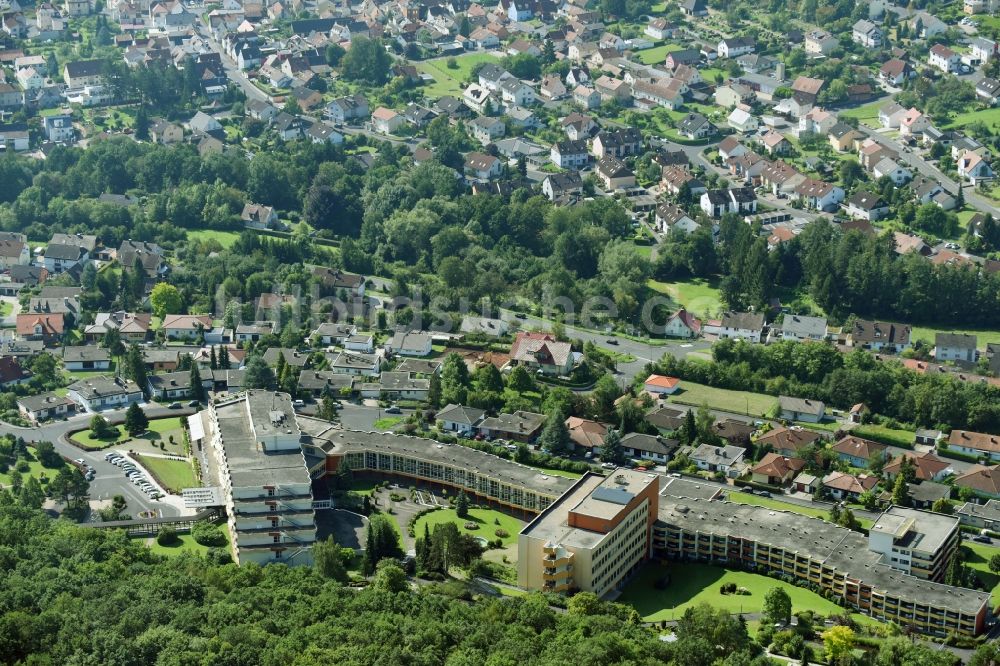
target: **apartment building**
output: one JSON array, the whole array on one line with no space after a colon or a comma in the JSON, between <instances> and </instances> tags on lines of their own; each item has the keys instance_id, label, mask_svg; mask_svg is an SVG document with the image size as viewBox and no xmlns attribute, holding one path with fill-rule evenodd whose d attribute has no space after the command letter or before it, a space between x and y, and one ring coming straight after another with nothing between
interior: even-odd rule
<instances>
[{"instance_id":1,"label":"apartment building","mask_svg":"<svg viewBox=\"0 0 1000 666\"><path fill-rule=\"evenodd\" d=\"M452 494L462 490L474 501L493 504L528 516L543 511L574 485L573 479L545 474L535 469L460 445L449 445L422 438L386 433L374 433L336 429L327 421L298 416L298 422L304 434L303 445L309 465L309 473L316 477L335 473L345 462L353 472L375 474L403 480L407 484L414 482L445 488Z\"/></svg>"},{"instance_id":2,"label":"apartment building","mask_svg":"<svg viewBox=\"0 0 1000 666\"><path fill-rule=\"evenodd\" d=\"M300 434L289 394L254 390L209 407L193 417L191 440L200 444L203 439L208 441L209 476L222 489L235 561L241 564L281 562L291 565L312 564L311 546L317 540L310 476L300 442Z\"/></svg>"},{"instance_id":3,"label":"apartment building","mask_svg":"<svg viewBox=\"0 0 1000 666\"><path fill-rule=\"evenodd\" d=\"M973 636L985 631L990 603L990 593L949 586L904 573L885 562L883 554L873 550L863 535L818 519L780 511L765 511L745 505L683 497L670 497L665 494L660 498L659 517L653 529L653 553L669 559L710 562L730 567L746 568L762 573L781 573L817 586L844 600L848 606L881 621L890 621L920 633L945 636L951 633ZM936 515L914 510L916 516L914 534L922 530L935 532ZM942 549L951 548L950 538L935 538ZM945 567L950 553L939 552L936 556ZM887 531L897 522L893 513L884 524ZM876 545L884 537L876 535ZM930 528L924 526L925 519L930 521Z\"/></svg>"},{"instance_id":4,"label":"apartment building","mask_svg":"<svg viewBox=\"0 0 1000 666\"><path fill-rule=\"evenodd\" d=\"M882 514L869 531L869 550L883 555L882 562L890 567L919 578L940 582L944 579L945 569L960 543L959 518L896 506L892 506Z\"/></svg>"},{"instance_id":5,"label":"apartment building","mask_svg":"<svg viewBox=\"0 0 1000 666\"><path fill-rule=\"evenodd\" d=\"M518 585L526 589L560 592L572 589L592 592L600 596L614 589L631 575L649 556L650 531L657 514L659 484L657 475L620 469L606 477L589 474L580 479L570 490L523 529L518 539Z\"/></svg>"}]
</instances>

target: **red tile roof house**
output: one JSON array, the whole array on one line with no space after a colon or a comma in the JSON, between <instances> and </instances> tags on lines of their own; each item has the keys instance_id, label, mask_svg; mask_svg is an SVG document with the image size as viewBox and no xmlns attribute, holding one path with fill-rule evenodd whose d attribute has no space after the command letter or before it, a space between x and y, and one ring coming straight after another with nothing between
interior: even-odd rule
<instances>
[{"instance_id":1,"label":"red tile roof house","mask_svg":"<svg viewBox=\"0 0 1000 666\"><path fill-rule=\"evenodd\" d=\"M752 480L757 483L773 485L783 485L791 481L805 466L805 461L797 458L790 458L774 453L767 453L759 463L752 468Z\"/></svg>"},{"instance_id":2,"label":"red tile roof house","mask_svg":"<svg viewBox=\"0 0 1000 666\"><path fill-rule=\"evenodd\" d=\"M565 424L569 432L570 438L576 446L598 454L610 427L606 424L573 416L566 418Z\"/></svg>"},{"instance_id":3,"label":"red tile roof house","mask_svg":"<svg viewBox=\"0 0 1000 666\"><path fill-rule=\"evenodd\" d=\"M863 474L856 476L838 471L834 471L823 478L822 487L834 498L839 500L848 499L856 500L861 494L875 487L878 483L878 478L873 476Z\"/></svg>"},{"instance_id":4,"label":"red tile roof house","mask_svg":"<svg viewBox=\"0 0 1000 666\"><path fill-rule=\"evenodd\" d=\"M212 320L210 316L206 315L185 315L169 314L164 316L162 324L162 329L165 335L168 339L191 338L195 338L200 331L209 331L212 327Z\"/></svg>"},{"instance_id":5,"label":"red tile roof house","mask_svg":"<svg viewBox=\"0 0 1000 666\"><path fill-rule=\"evenodd\" d=\"M651 394L670 395L676 392L679 386L680 379L672 377L655 374L651 374L644 382L644 389Z\"/></svg>"},{"instance_id":6,"label":"red tile roof house","mask_svg":"<svg viewBox=\"0 0 1000 666\"><path fill-rule=\"evenodd\" d=\"M17 315L16 322L16 331L19 338L23 340L38 340L48 343L55 342L64 333L64 315L60 313L41 314L37 313L25 313Z\"/></svg>"},{"instance_id":7,"label":"red tile roof house","mask_svg":"<svg viewBox=\"0 0 1000 666\"><path fill-rule=\"evenodd\" d=\"M905 453L883 466L883 477L892 482L901 469L904 458L910 460L914 466L916 479L922 481L938 481L946 476L950 471L950 464L930 452L926 452L921 454Z\"/></svg>"},{"instance_id":8,"label":"red tile roof house","mask_svg":"<svg viewBox=\"0 0 1000 666\"><path fill-rule=\"evenodd\" d=\"M519 364L548 375L567 375L573 370L574 357L569 343L557 341L552 334L544 333L519 332L511 348L510 356L512 365Z\"/></svg>"},{"instance_id":9,"label":"red tile roof house","mask_svg":"<svg viewBox=\"0 0 1000 666\"><path fill-rule=\"evenodd\" d=\"M981 495L992 497L1000 497L1000 465L988 467L977 465L973 465L963 474L956 477L954 481L955 485L960 488L967 488Z\"/></svg>"},{"instance_id":10,"label":"red tile roof house","mask_svg":"<svg viewBox=\"0 0 1000 666\"><path fill-rule=\"evenodd\" d=\"M820 439L820 433L798 427L786 428L778 427L757 438L756 443L760 446L769 446L776 452L784 456L790 457L797 456L799 452Z\"/></svg>"},{"instance_id":11,"label":"red tile roof house","mask_svg":"<svg viewBox=\"0 0 1000 666\"><path fill-rule=\"evenodd\" d=\"M863 468L867 467L872 459L887 457L888 450L886 446L873 441L854 436L846 436L837 442L831 449L838 454L838 458L855 467Z\"/></svg>"},{"instance_id":12,"label":"red tile roof house","mask_svg":"<svg viewBox=\"0 0 1000 666\"><path fill-rule=\"evenodd\" d=\"M983 457L996 461L1000 461L1000 436L963 430L952 430L949 436L947 449L968 455Z\"/></svg>"}]
</instances>

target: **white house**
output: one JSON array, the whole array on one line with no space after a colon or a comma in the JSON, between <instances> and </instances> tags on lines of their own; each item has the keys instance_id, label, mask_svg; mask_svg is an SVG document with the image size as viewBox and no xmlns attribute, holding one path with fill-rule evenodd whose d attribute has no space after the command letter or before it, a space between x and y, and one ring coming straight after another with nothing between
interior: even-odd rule
<instances>
[{"instance_id":1,"label":"white house","mask_svg":"<svg viewBox=\"0 0 1000 666\"><path fill-rule=\"evenodd\" d=\"M902 185L912 179L912 172L902 166L896 161L886 157L881 160L873 167L872 172L874 178L879 179L887 176L897 187Z\"/></svg>"},{"instance_id":2,"label":"white house","mask_svg":"<svg viewBox=\"0 0 1000 666\"><path fill-rule=\"evenodd\" d=\"M867 48L877 48L881 46L883 39L883 34L881 28L870 21L862 19L854 24L852 31L852 40L857 43Z\"/></svg>"},{"instance_id":3,"label":"white house","mask_svg":"<svg viewBox=\"0 0 1000 666\"><path fill-rule=\"evenodd\" d=\"M970 184L975 185L981 182L992 180L995 175L992 168L980 154L971 151L967 151L958 158L956 165L959 176L967 180Z\"/></svg>"},{"instance_id":4,"label":"white house","mask_svg":"<svg viewBox=\"0 0 1000 666\"><path fill-rule=\"evenodd\" d=\"M734 477L738 475L742 467L743 459L746 451L744 448L730 445L720 446L709 444L701 444L689 455L690 459L700 469L712 472L720 472L727 477Z\"/></svg>"},{"instance_id":5,"label":"white house","mask_svg":"<svg viewBox=\"0 0 1000 666\"><path fill-rule=\"evenodd\" d=\"M928 61L930 66L934 67L946 73L957 72L961 63L961 59L960 55L942 44L937 44L930 48Z\"/></svg>"},{"instance_id":6,"label":"white house","mask_svg":"<svg viewBox=\"0 0 1000 666\"><path fill-rule=\"evenodd\" d=\"M744 134L757 131L759 127L759 121L754 115L747 110L737 107L729 115L727 121L728 125L737 131Z\"/></svg>"},{"instance_id":7,"label":"white house","mask_svg":"<svg viewBox=\"0 0 1000 666\"><path fill-rule=\"evenodd\" d=\"M742 55L755 52L755 40L751 37L735 37L733 38L727 38L720 40L717 46L717 53L719 58L733 58Z\"/></svg>"},{"instance_id":8,"label":"white house","mask_svg":"<svg viewBox=\"0 0 1000 666\"><path fill-rule=\"evenodd\" d=\"M680 379L673 377L655 374L651 374L644 382L644 390L651 394L660 395L671 395L676 392L679 387Z\"/></svg>"},{"instance_id":9,"label":"white house","mask_svg":"<svg viewBox=\"0 0 1000 666\"><path fill-rule=\"evenodd\" d=\"M474 434L478 425L485 416L485 410L454 404L449 404L436 413L436 420L442 422L444 431L465 436L470 436Z\"/></svg>"},{"instance_id":10,"label":"white house","mask_svg":"<svg viewBox=\"0 0 1000 666\"><path fill-rule=\"evenodd\" d=\"M391 134L406 123L404 116L392 110L385 107L378 107L372 114L372 127L375 132L386 135Z\"/></svg>"},{"instance_id":11,"label":"white house","mask_svg":"<svg viewBox=\"0 0 1000 666\"><path fill-rule=\"evenodd\" d=\"M68 387L67 396L88 412L94 412L108 409L124 407L143 399L142 389L132 380L121 377L110 377L98 376L87 379L79 380Z\"/></svg>"},{"instance_id":12,"label":"white house","mask_svg":"<svg viewBox=\"0 0 1000 666\"><path fill-rule=\"evenodd\" d=\"M702 326L700 321L683 308L673 313L664 325L663 332L665 336L679 338L693 338L698 336L701 332Z\"/></svg>"}]
</instances>

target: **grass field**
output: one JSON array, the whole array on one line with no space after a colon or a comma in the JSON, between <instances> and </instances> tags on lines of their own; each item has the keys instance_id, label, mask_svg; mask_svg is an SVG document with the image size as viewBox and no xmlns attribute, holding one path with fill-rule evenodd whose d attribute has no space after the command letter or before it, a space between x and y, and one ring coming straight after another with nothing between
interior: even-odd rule
<instances>
[{"instance_id":1,"label":"grass field","mask_svg":"<svg viewBox=\"0 0 1000 666\"><path fill-rule=\"evenodd\" d=\"M810 610L822 614L833 614L843 612L839 606L810 591L766 576L700 564L672 563L667 565L647 565L627 586L617 601L633 606L645 621L675 620L688 608L704 603L735 613L757 613L761 611L766 593L774 587L782 587L792 600L793 611ZM722 595L719 591L720 586L731 582L750 591L749 595ZM655 583L669 575L670 582L666 590L656 590Z\"/></svg>"},{"instance_id":2,"label":"grass field","mask_svg":"<svg viewBox=\"0 0 1000 666\"><path fill-rule=\"evenodd\" d=\"M436 525L450 522L455 523L461 533L492 540L498 538L494 532L498 529L503 529L508 533L508 537L500 537L506 547L517 542L518 534L525 524L524 522L495 510L474 508L469 510L469 519L462 519L457 516L454 509L448 508L434 511L419 518L415 525L415 533L417 537L423 536L425 524L432 532ZM479 527L474 530L468 530L463 526L468 522L475 522Z\"/></svg>"},{"instance_id":3,"label":"grass field","mask_svg":"<svg viewBox=\"0 0 1000 666\"><path fill-rule=\"evenodd\" d=\"M574 472L551 468L537 467L532 467L543 473L552 476L557 476L574 479L580 478L582 474Z\"/></svg>"},{"instance_id":4,"label":"grass field","mask_svg":"<svg viewBox=\"0 0 1000 666\"><path fill-rule=\"evenodd\" d=\"M685 380L681 382L680 389L668 398L670 402L699 406L704 404L711 408L723 411L759 416L767 415L776 403L776 398L768 395L742 391L727 390L694 383Z\"/></svg>"},{"instance_id":5,"label":"grass field","mask_svg":"<svg viewBox=\"0 0 1000 666\"><path fill-rule=\"evenodd\" d=\"M915 433L908 431L888 428L877 424L865 424L852 429L852 433L862 437L888 444L904 447L912 447L915 439Z\"/></svg>"},{"instance_id":6,"label":"grass field","mask_svg":"<svg viewBox=\"0 0 1000 666\"><path fill-rule=\"evenodd\" d=\"M717 280L692 279L688 281L678 282L661 282L649 279L647 286L651 289L667 296L697 316L704 318L718 314L723 308Z\"/></svg>"},{"instance_id":7,"label":"grass field","mask_svg":"<svg viewBox=\"0 0 1000 666\"><path fill-rule=\"evenodd\" d=\"M179 534L177 542L170 546L162 546L156 543L154 538L148 547L153 552L160 555L171 556L178 555L185 552L189 552L202 555L206 554L210 549L210 547L198 544L190 534ZM224 535L227 531L223 529Z\"/></svg>"},{"instance_id":8,"label":"grass field","mask_svg":"<svg viewBox=\"0 0 1000 666\"><path fill-rule=\"evenodd\" d=\"M181 489L199 486L192 467L188 461L176 460L144 455L136 455L137 460L153 475L160 485L173 494L179 494Z\"/></svg>"},{"instance_id":9,"label":"grass field","mask_svg":"<svg viewBox=\"0 0 1000 666\"><path fill-rule=\"evenodd\" d=\"M182 417L170 417L152 420L146 433L138 437L128 439L124 444L125 448L141 453L166 453L178 455L184 455ZM173 444L169 441L173 435ZM162 442L163 448L159 447Z\"/></svg>"},{"instance_id":10,"label":"grass field","mask_svg":"<svg viewBox=\"0 0 1000 666\"><path fill-rule=\"evenodd\" d=\"M684 48L680 45L676 44L666 44L637 52L639 61L647 65L662 64L669 53Z\"/></svg>"},{"instance_id":11,"label":"grass field","mask_svg":"<svg viewBox=\"0 0 1000 666\"><path fill-rule=\"evenodd\" d=\"M727 493L727 499L735 503L752 505L775 510L780 510L820 519L829 520L829 511L824 508L803 506L771 498L767 498L736 491ZM868 529L873 523L869 520L858 517L859 522L863 528Z\"/></svg>"},{"instance_id":12,"label":"grass field","mask_svg":"<svg viewBox=\"0 0 1000 666\"><path fill-rule=\"evenodd\" d=\"M0 301L0 317L5 317L10 315L13 310L13 304L8 301Z\"/></svg>"},{"instance_id":13,"label":"grass field","mask_svg":"<svg viewBox=\"0 0 1000 666\"><path fill-rule=\"evenodd\" d=\"M376 431L390 431L396 425L402 421L403 417L395 416L397 417L385 417L376 420L373 425Z\"/></svg>"},{"instance_id":14,"label":"grass field","mask_svg":"<svg viewBox=\"0 0 1000 666\"><path fill-rule=\"evenodd\" d=\"M933 346L935 341L935 336L939 332L966 334L976 335L978 339L977 342L978 349L985 350L987 343L1000 343L1000 330L938 329L918 326L913 326L911 330L911 340L922 339L928 342Z\"/></svg>"},{"instance_id":15,"label":"grass field","mask_svg":"<svg viewBox=\"0 0 1000 666\"><path fill-rule=\"evenodd\" d=\"M240 235L240 233L235 231L203 230L187 231L187 236L189 240L217 240L223 248L228 248L233 245Z\"/></svg>"},{"instance_id":16,"label":"grass field","mask_svg":"<svg viewBox=\"0 0 1000 666\"><path fill-rule=\"evenodd\" d=\"M417 63L416 67L419 71L429 74L434 78L435 82L424 87L424 91L428 97L437 98L448 95L455 96L461 98L464 87L463 83L468 77L473 67L481 62L496 62L496 57L486 53L473 53L456 57L457 66L454 70L447 67L448 59L441 59Z\"/></svg>"},{"instance_id":17,"label":"grass field","mask_svg":"<svg viewBox=\"0 0 1000 666\"><path fill-rule=\"evenodd\" d=\"M865 105L840 112L840 117L845 118L856 118L860 123L872 128L876 128L880 127L878 116L879 108L885 104L882 100Z\"/></svg>"},{"instance_id":18,"label":"grass field","mask_svg":"<svg viewBox=\"0 0 1000 666\"><path fill-rule=\"evenodd\" d=\"M992 599L992 606L996 607L1000 602L1000 576L989 569L989 562L993 555L1000 554L1000 547L997 547L966 541L962 543L962 548L965 555L965 563L974 570L985 585L991 589Z\"/></svg>"},{"instance_id":19,"label":"grass field","mask_svg":"<svg viewBox=\"0 0 1000 666\"><path fill-rule=\"evenodd\" d=\"M968 125L974 122L981 122L991 129L996 129L1000 128L1000 108L991 108L967 112L956 116L949 122L948 127L956 128Z\"/></svg>"}]
</instances>

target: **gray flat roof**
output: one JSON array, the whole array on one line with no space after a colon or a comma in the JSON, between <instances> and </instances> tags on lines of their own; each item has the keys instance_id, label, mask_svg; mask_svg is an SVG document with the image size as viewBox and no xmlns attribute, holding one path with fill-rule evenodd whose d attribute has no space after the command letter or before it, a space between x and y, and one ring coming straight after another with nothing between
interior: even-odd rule
<instances>
[{"instance_id":1,"label":"gray flat roof","mask_svg":"<svg viewBox=\"0 0 1000 666\"><path fill-rule=\"evenodd\" d=\"M861 534L822 520L788 512L720 501L707 501L693 498L679 499L661 496L658 522L706 534L737 537L775 546L816 559L844 574L899 597L918 603L926 603L973 615L991 599L989 593L935 583L901 573L879 562L881 555L868 549L868 540Z\"/></svg>"},{"instance_id":2,"label":"gray flat roof","mask_svg":"<svg viewBox=\"0 0 1000 666\"><path fill-rule=\"evenodd\" d=\"M957 517L896 506L892 506L880 516L871 529L871 531L893 534L912 521L909 529L915 535L909 539L908 547L914 549L926 552L937 552L947 541L949 537L956 528L959 522Z\"/></svg>"},{"instance_id":3,"label":"gray flat roof","mask_svg":"<svg viewBox=\"0 0 1000 666\"><path fill-rule=\"evenodd\" d=\"M347 430L333 427L329 422L299 415L298 421L304 433L312 440L312 444L321 448L328 453L374 452L405 455L435 463L452 465L476 471L480 475L527 489L549 496L559 496L572 486L575 479L547 474L533 468L461 445L442 444L433 440L397 434Z\"/></svg>"},{"instance_id":4,"label":"gray flat roof","mask_svg":"<svg viewBox=\"0 0 1000 666\"><path fill-rule=\"evenodd\" d=\"M285 451L264 451L260 445L258 437L276 434L286 434L286 426L298 432L288 395L254 391L233 401L215 407L216 417L228 463L230 478L234 487L243 487L299 483L310 484L310 479L301 448L296 448ZM290 419L280 426L272 425L270 415L271 410L287 414Z\"/></svg>"}]
</instances>

